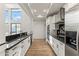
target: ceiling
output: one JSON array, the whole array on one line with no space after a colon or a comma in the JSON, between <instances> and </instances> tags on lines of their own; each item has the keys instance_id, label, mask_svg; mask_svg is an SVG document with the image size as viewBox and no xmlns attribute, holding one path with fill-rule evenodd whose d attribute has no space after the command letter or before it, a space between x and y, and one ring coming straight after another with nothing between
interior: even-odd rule
<instances>
[{"instance_id":1,"label":"ceiling","mask_svg":"<svg viewBox=\"0 0 79 59\"><path fill-rule=\"evenodd\" d=\"M49 10L51 4L49 3L37 3L33 4L35 3L30 3L29 6L34 17L34 19L41 18L45 18L46 17Z\"/></svg>"},{"instance_id":2,"label":"ceiling","mask_svg":"<svg viewBox=\"0 0 79 59\"><path fill-rule=\"evenodd\" d=\"M61 7L63 7L65 3L53 3L49 10L48 14L47 15L53 14L59 11Z\"/></svg>"},{"instance_id":3,"label":"ceiling","mask_svg":"<svg viewBox=\"0 0 79 59\"><path fill-rule=\"evenodd\" d=\"M27 8L30 13L31 11L30 15L31 14L34 20L42 20L40 19L45 20L47 16L48 15L58 12L60 8L65 4L63 3L28 3L28 4L24 4L26 8L26 10ZM26 7L28 5L29 9Z\"/></svg>"}]
</instances>

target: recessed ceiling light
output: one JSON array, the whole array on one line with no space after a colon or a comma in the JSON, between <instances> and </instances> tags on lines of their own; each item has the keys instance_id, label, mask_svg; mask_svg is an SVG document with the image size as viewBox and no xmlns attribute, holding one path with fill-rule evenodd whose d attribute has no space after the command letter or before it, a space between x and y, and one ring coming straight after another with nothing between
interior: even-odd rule
<instances>
[{"instance_id":1,"label":"recessed ceiling light","mask_svg":"<svg viewBox=\"0 0 79 59\"><path fill-rule=\"evenodd\" d=\"M47 12L49 10L44 9L43 12Z\"/></svg>"},{"instance_id":2,"label":"recessed ceiling light","mask_svg":"<svg viewBox=\"0 0 79 59\"><path fill-rule=\"evenodd\" d=\"M35 9L32 11L37 12L37 10Z\"/></svg>"},{"instance_id":3,"label":"recessed ceiling light","mask_svg":"<svg viewBox=\"0 0 79 59\"><path fill-rule=\"evenodd\" d=\"M36 16L39 18L40 18L44 17L41 15Z\"/></svg>"}]
</instances>

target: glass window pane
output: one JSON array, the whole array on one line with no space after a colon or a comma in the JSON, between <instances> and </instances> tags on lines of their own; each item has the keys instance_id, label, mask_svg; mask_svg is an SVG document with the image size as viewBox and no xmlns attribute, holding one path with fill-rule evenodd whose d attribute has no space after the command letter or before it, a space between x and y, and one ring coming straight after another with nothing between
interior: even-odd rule
<instances>
[{"instance_id":1,"label":"glass window pane","mask_svg":"<svg viewBox=\"0 0 79 59\"><path fill-rule=\"evenodd\" d=\"M5 9L7 10L4 10L4 17L5 23L9 23L10 21L10 14L9 9Z\"/></svg>"},{"instance_id":2,"label":"glass window pane","mask_svg":"<svg viewBox=\"0 0 79 59\"><path fill-rule=\"evenodd\" d=\"M17 33L19 33L21 31L20 26L20 24L17 24Z\"/></svg>"},{"instance_id":3,"label":"glass window pane","mask_svg":"<svg viewBox=\"0 0 79 59\"><path fill-rule=\"evenodd\" d=\"M12 24L11 28L12 26L12 33L16 33L17 32L17 28L16 24Z\"/></svg>"},{"instance_id":4,"label":"glass window pane","mask_svg":"<svg viewBox=\"0 0 79 59\"><path fill-rule=\"evenodd\" d=\"M12 20L13 22L17 22L21 20L22 16L21 10L17 9L12 9Z\"/></svg>"}]
</instances>

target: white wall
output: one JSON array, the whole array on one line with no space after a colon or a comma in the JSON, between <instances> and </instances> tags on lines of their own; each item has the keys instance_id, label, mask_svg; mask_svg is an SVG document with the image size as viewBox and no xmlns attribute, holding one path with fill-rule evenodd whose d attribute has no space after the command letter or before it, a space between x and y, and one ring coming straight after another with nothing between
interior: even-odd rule
<instances>
[{"instance_id":1,"label":"white wall","mask_svg":"<svg viewBox=\"0 0 79 59\"><path fill-rule=\"evenodd\" d=\"M3 16L5 16L3 14L4 10L3 12L4 8L4 4L0 4L0 44L4 43L5 41L5 36L4 38L5 34L4 36L6 28L5 29L4 18Z\"/></svg>"},{"instance_id":2,"label":"white wall","mask_svg":"<svg viewBox=\"0 0 79 59\"><path fill-rule=\"evenodd\" d=\"M66 13L66 17L65 15L66 20L64 20L68 23L79 23L79 11L74 11L72 12Z\"/></svg>"},{"instance_id":3,"label":"white wall","mask_svg":"<svg viewBox=\"0 0 79 59\"><path fill-rule=\"evenodd\" d=\"M46 22L41 20L39 21L33 21L33 27L32 25L33 35L33 39L45 39L46 37L45 33L46 35Z\"/></svg>"},{"instance_id":4,"label":"white wall","mask_svg":"<svg viewBox=\"0 0 79 59\"><path fill-rule=\"evenodd\" d=\"M23 10L23 15L21 24L22 32L31 32L32 30L32 20Z\"/></svg>"}]
</instances>

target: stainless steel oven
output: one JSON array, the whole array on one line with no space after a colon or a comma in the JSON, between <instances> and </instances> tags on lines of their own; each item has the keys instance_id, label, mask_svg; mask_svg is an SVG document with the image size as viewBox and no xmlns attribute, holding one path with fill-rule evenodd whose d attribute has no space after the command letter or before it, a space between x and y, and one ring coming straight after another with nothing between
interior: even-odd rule
<instances>
[{"instance_id":1,"label":"stainless steel oven","mask_svg":"<svg viewBox=\"0 0 79 59\"><path fill-rule=\"evenodd\" d=\"M66 49L65 53L66 51L66 56L78 56L79 54L79 49L78 45L79 47L78 41L79 43L79 37L78 39L79 35L78 31L66 31L66 45L65 49L66 47L65 51Z\"/></svg>"},{"instance_id":2,"label":"stainless steel oven","mask_svg":"<svg viewBox=\"0 0 79 59\"><path fill-rule=\"evenodd\" d=\"M77 31L66 31L66 44L72 48L76 50L77 50Z\"/></svg>"}]
</instances>

